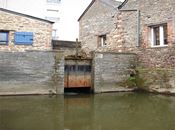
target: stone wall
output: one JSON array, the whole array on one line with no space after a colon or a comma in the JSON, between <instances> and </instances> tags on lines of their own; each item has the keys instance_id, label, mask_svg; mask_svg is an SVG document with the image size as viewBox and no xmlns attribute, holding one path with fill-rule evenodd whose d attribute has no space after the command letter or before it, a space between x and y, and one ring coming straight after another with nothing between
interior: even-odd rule
<instances>
[{"instance_id":1,"label":"stone wall","mask_svg":"<svg viewBox=\"0 0 175 130\"><path fill-rule=\"evenodd\" d=\"M118 2L111 6L100 0L96 0L93 4L83 16L80 20L79 23L79 29L80 27L79 34L79 38L82 44L82 49L88 54L92 51L96 50L99 46L100 48L99 42L98 44L99 40L98 37L101 35L105 35L109 34L111 30L115 28L114 16L117 10L113 7L117 7L120 3L121 2ZM112 1L114 0L110 0Z\"/></svg>"},{"instance_id":2,"label":"stone wall","mask_svg":"<svg viewBox=\"0 0 175 130\"><path fill-rule=\"evenodd\" d=\"M21 14L5 10L0 10L0 30L7 31L9 32L9 40L7 45L0 45L0 51L11 51L15 52L16 51L35 50L51 50L51 48L52 24L51 22L38 19L33 17L29 17L25 15L21 15ZM15 45L14 40L14 33L16 32L33 32L34 34L33 44L31 45Z\"/></svg>"},{"instance_id":3,"label":"stone wall","mask_svg":"<svg viewBox=\"0 0 175 130\"><path fill-rule=\"evenodd\" d=\"M93 60L94 70L94 89L95 93L103 92L118 91L130 91L134 89L130 88L126 88L129 86L124 86L122 83L126 81L130 76L131 71L134 67L136 65L137 59L135 54L130 53L111 53L105 52L107 53L96 52L94 56L94 62Z\"/></svg>"},{"instance_id":4,"label":"stone wall","mask_svg":"<svg viewBox=\"0 0 175 130\"><path fill-rule=\"evenodd\" d=\"M146 68L138 67L137 70L139 73L140 80L141 78L143 82L142 82L141 86L137 86L140 88L144 90L146 90L152 92L168 94L175 94L175 67L173 68Z\"/></svg>"},{"instance_id":5,"label":"stone wall","mask_svg":"<svg viewBox=\"0 0 175 130\"><path fill-rule=\"evenodd\" d=\"M102 49L104 51L111 50L117 52L122 52L129 53L133 52L137 54L138 60L138 64L137 69L138 67L139 76L143 79L144 83L143 86L137 86L140 87L144 87L144 89L148 89L149 91L153 91L165 93L167 92L174 93L175 85L174 87L175 81L174 73L175 67L175 34L174 36L175 30L175 21L174 23L175 15L175 1L173 0L128 0L128 2L121 8L119 13L116 18L117 28L109 34L108 46ZM160 47L151 47L151 43L150 32L151 34L150 26L163 24L167 23L167 36L168 46ZM139 20L140 20L139 29L140 27L139 34L139 47L136 46L137 42L137 13L136 9L140 11L140 15ZM133 10L131 11L125 11L127 10Z\"/></svg>"},{"instance_id":6,"label":"stone wall","mask_svg":"<svg viewBox=\"0 0 175 130\"><path fill-rule=\"evenodd\" d=\"M7 52L0 52L0 95L9 95L28 94L60 94L64 92L64 58L62 53L60 52L41 52L32 51L28 52L13 52L15 53Z\"/></svg>"},{"instance_id":7,"label":"stone wall","mask_svg":"<svg viewBox=\"0 0 175 130\"><path fill-rule=\"evenodd\" d=\"M76 41L66 41L56 40L52 40L52 46L53 50L58 50L64 52L64 53L65 58L67 56L75 56L76 54L76 46L78 47L78 51L80 54L81 44L82 43L78 42L78 45L76 45Z\"/></svg>"},{"instance_id":8,"label":"stone wall","mask_svg":"<svg viewBox=\"0 0 175 130\"><path fill-rule=\"evenodd\" d=\"M174 36L175 28L174 18L175 14L175 1L171 0L160 0L162 1L156 0L153 1L149 0L128 0L128 2L120 10L116 18L117 26L117 28L110 33L108 39L108 46L103 48L103 51L110 50L120 52L133 52L139 54L140 61L141 65L143 63L147 68L148 66L155 67L163 67L174 66L175 61L174 60L175 34ZM167 23L168 32L168 46L166 47L151 47L150 34L150 29L149 29L151 25L158 25L162 23ZM140 16L139 18L140 22L139 29L140 27L139 37L140 41L139 42L139 47L135 46L137 45L137 13L136 9L140 10ZM131 11L125 11L127 10L133 10Z\"/></svg>"}]
</instances>

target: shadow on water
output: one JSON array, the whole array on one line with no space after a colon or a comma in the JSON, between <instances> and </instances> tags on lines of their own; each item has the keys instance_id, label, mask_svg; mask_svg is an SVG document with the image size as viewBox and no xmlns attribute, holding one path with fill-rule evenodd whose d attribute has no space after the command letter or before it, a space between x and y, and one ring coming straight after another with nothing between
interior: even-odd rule
<instances>
[{"instance_id":1,"label":"shadow on water","mask_svg":"<svg viewBox=\"0 0 175 130\"><path fill-rule=\"evenodd\" d=\"M84 94L52 96L53 97L45 96L36 96L4 97L0 97L0 130L173 130L175 127L175 97L171 96L156 95L145 93L107 93L103 94L98 94L94 95L88 94Z\"/></svg>"},{"instance_id":2,"label":"shadow on water","mask_svg":"<svg viewBox=\"0 0 175 130\"><path fill-rule=\"evenodd\" d=\"M76 94L74 95L81 94L92 94L93 92L91 88L92 87L82 87L78 88L64 88L64 91L65 95L69 95Z\"/></svg>"}]
</instances>

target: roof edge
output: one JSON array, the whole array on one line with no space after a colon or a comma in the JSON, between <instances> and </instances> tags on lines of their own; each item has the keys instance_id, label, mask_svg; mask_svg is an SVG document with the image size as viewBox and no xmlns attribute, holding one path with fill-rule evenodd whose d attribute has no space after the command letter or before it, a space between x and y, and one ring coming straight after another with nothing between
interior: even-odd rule
<instances>
[{"instance_id":1,"label":"roof edge","mask_svg":"<svg viewBox=\"0 0 175 130\"><path fill-rule=\"evenodd\" d=\"M118 9L118 5L119 6L123 3L121 2L116 0L115 2L119 4L116 6L111 5L101 0L100 0L101 2L109 6L115 8L113 9Z\"/></svg>"},{"instance_id":2,"label":"roof edge","mask_svg":"<svg viewBox=\"0 0 175 130\"><path fill-rule=\"evenodd\" d=\"M81 19L89 9L94 3L96 0L92 0L91 2L81 15L78 19L78 23Z\"/></svg>"},{"instance_id":3,"label":"roof edge","mask_svg":"<svg viewBox=\"0 0 175 130\"><path fill-rule=\"evenodd\" d=\"M129 0L125 0L118 8L119 9L121 9L128 1Z\"/></svg>"},{"instance_id":4,"label":"roof edge","mask_svg":"<svg viewBox=\"0 0 175 130\"><path fill-rule=\"evenodd\" d=\"M46 22L53 24L55 22L51 21L37 17L25 14L14 11L2 8L0 8L0 11L2 11L13 14L22 16L27 17L38 20Z\"/></svg>"}]
</instances>

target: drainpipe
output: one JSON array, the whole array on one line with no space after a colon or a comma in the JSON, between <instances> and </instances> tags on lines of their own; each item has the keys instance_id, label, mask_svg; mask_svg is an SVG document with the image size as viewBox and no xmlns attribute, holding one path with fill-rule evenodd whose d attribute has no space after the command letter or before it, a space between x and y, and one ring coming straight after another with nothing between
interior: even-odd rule
<instances>
[{"instance_id":1,"label":"drainpipe","mask_svg":"<svg viewBox=\"0 0 175 130\"><path fill-rule=\"evenodd\" d=\"M139 47L140 43L139 45L140 41L140 10L136 9L122 9L118 11L136 11L137 13L137 28L136 39L137 37L136 47Z\"/></svg>"}]
</instances>

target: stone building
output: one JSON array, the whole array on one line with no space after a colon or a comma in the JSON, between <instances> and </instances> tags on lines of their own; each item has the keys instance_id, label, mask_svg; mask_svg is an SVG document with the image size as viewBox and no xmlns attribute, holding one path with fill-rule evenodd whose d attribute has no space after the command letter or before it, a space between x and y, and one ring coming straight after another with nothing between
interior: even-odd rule
<instances>
[{"instance_id":1,"label":"stone building","mask_svg":"<svg viewBox=\"0 0 175 130\"><path fill-rule=\"evenodd\" d=\"M110 32L111 30L115 28L116 24L115 26L114 18L116 14L117 10L117 7L122 3L114 0L92 0L92 1L86 9L82 14L78 20L79 22L79 38L81 42L82 46L82 48L85 52L89 53L96 50L96 49L106 45L107 36Z\"/></svg>"},{"instance_id":2,"label":"stone building","mask_svg":"<svg viewBox=\"0 0 175 130\"><path fill-rule=\"evenodd\" d=\"M123 52L128 53L133 52L137 54L138 60L138 70L144 82L142 87L148 87L150 91L175 93L175 20L175 0L125 0L119 7L119 12L116 18L116 29L111 32L108 38L107 46L98 51L106 51Z\"/></svg>"},{"instance_id":3,"label":"stone building","mask_svg":"<svg viewBox=\"0 0 175 130\"><path fill-rule=\"evenodd\" d=\"M23 14L5 9L0 8L0 51L17 51L36 50L51 50L51 48L52 26L53 22L35 17Z\"/></svg>"},{"instance_id":4,"label":"stone building","mask_svg":"<svg viewBox=\"0 0 175 130\"><path fill-rule=\"evenodd\" d=\"M0 8L0 95L36 94L59 94L64 92L63 80L64 78L64 58L61 52L53 52L52 49L51 39L52 35L52 26L53 22L35 17L31 16Z\"/></svg>"},{"instance_id":5,"label":"stone building","mask_svg":"<svg viewBox=\"0 0 175 130\"><path fill-rule=\"evenodd\" d=\"M174 18L175 2L172 0L166 1L168 0L160 0L162 1L156 0L153 1L149 0L126 0L120 7L119 5L120 12L116 19L117 23L117 29L111 33L108 43L113 50L124 51L133 51L139 54L139 58L145 66L150 67L163 67L168 66L170 67L175 66L174 52L175 42L175 38L174 31L175 33Z\"/></svg>"}]
</instances>

